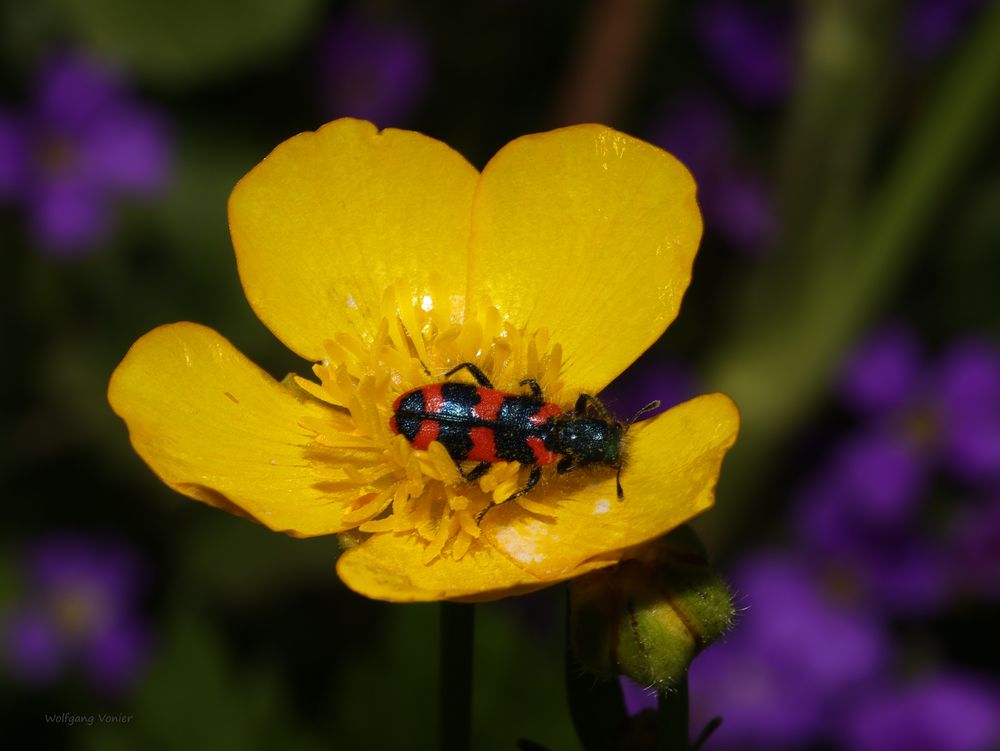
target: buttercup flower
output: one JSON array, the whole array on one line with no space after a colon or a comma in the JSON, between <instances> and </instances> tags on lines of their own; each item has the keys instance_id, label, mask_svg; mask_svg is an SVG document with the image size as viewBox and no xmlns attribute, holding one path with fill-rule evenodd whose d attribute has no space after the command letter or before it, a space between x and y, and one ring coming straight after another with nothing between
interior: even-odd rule
<instances>
[{"instance_id":1,"label":"buttercup flower","mask_svg":"<svg viewBox=\"0 0 1000 751\"><path fill-rule=\"evenodd\" d=\"M711 506L722 457L735 440L739 418L731 399L718 393L701 396L634 426L627 436L623 500L617 499L614 467L557 475L550 468L534 491L505 504L527 476L517 464L497 463L476 482L466 482L440 442L420 451L389 427L395 400L408 390L440 382L455 365L474 362L501 392L523 392L522 379L536 379L548 402L571 408L579 393L596 394L655 341L677 314L702 230L692 179L683 165L661 150L603 126L583 125L517 139L502 149L480 174L448 146L419 134L345 118L284 142L238 183L229 202L229 221L243 287L254 312L285 345L314 364L312 379L292 375L279 383L251 363L217 332L189 322L159 327L136 342L110 380L109 400L128 425L133 447L163 480L181 493L296 536L340 533L347 544L336 570L348 586L366 596L393 601L487 600L538 588L616 563L634 546L659 536Z\"/></svg>"}]
</instances>

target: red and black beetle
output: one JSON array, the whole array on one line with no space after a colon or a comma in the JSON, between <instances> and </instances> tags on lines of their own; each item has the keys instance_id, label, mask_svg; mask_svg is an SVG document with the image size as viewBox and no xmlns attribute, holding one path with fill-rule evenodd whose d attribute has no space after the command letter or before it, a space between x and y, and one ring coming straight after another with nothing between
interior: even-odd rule
<instances>
[{"instance_id":1,"label":"red and black beetle","mask_svg":"<svg viewBox=\"0 0 1000 751\"><path fill-rule=\"evenodd\" d=\"M473 363L465 362L445 373L446 378L463 369L470 373L478 385L446 381L425 386L403 393L394 403L390 426L394 433L403 435L416 449L426 450L432 441L439 441L444 446L466 480L473 481L485 474L493 462L510 461L533 466L526 485L505 500L509 501L530 491L540 480L542 466L556 462L557 473L563 474L586 465L606 465L618 468L618 497L623 498L620 476L623 459L623 439L630 425L643 414L658 407L659 401L648 404L627 422L614 419L596 396L580 394L572 412L565 412L557 405L545 402L540 385L533 379L525 379L519 384L527 387L528 393L516 394L497 391L482 371ZM464 461L474 461L478 464L466 474L459 464Z\"/></svg>"}]
</instances>

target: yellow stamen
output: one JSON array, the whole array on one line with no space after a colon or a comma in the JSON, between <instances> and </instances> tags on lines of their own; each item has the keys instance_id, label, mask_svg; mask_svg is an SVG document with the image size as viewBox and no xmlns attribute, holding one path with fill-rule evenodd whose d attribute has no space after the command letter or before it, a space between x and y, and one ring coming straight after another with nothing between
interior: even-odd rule
<instances>
[{"instance_id":1,"label":"yellow stamen","mask_svg":"<svg viewBox=\"0 0 1000 751\"><path fill-rule=\"evenodd\" d=\"M300 424L314 434L319 463L327 452L382 452L379 474L346 467L342 473L361 488L358 498L343 518L364 533L409 533L425 547L423 559L428 563L440 556L463 557L481 536L475 519L491 504L505 500L522 486L519 464L499 462L476 483L466 483L444 446L434 441L426 451L414 449L404 437L393 433L389 426L394 401L404 392L444 380L444 373L464 362L476 363L499 391L521 393L521 379L537 379L549 401L560 402L561 351L544 330L527 333L513 326L496 307L486 304L471 311L462 297L436 294L434 289L414 292L401 282L390 286L382 297L382 316L374 334L361 336L339 335L323 344L327 358L311 369L318 382L296 376L295 383L307 394L337 407L328 418L303 418ZM532 513L552 514L551 506L529 502L521 506Z\"/></svg>"}]
</instances>

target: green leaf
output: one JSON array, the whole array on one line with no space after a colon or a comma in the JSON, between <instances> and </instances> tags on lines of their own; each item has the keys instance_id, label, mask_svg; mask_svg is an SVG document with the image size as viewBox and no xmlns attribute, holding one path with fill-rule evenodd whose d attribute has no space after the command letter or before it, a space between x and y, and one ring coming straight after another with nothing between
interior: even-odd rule
<instances>
[{"instance_id":1,"label":"green leaf","mask_svg":"<svg viewBox=\"0 0 1000 751\"><path fill-rule=\"evenodd\" d=\"M909 131L890 166L880 169L880 182L855 202L844 233L827 233L829 243L823 252L812 254L808 264L800 264L793 252L761 271L766 275L756 292L757 305L734 318L736 325L709 365L707 384L734 397L741 410L741 439L729 458L720 483L719 498L738 487L744 502L720 505L712 520L727 543L745 533L744 524L761 510L747 499L768 500L768 494L756 492L770 470L788 455L782 449L792 432L817 406L836 371L837 360L897 286L925 246L922 236L933 228L933 220L948 220L942 211L995 128L1000 80L1000 5L992 5L980 18Z\"/></svg>"},{"instance_id":2,"label":"green leaf","mask_svg":"<svg viewBox=\"0 0 1000 751\"><path fill-rule=\"evenodd\" d=\"M196 524L187 529L177 560L182 580L197 588L197 594L215 602L248 602L279 593L298 583L309 582L329 582L331 586L336 586L334 567L340 549L334 536L298 539L274 532L260 525L200 507ZM178 495L177 503L189 503Z\"/></svg>"},{"instance_id":3,"label":"green leaf","mask_svg":"<svg viewBox=\"0 0 1000 751\"><path fill-rule=\"evenodd\" d=\"M52 0L62 12L65 21L84 44L124 64L135 74L153 81L174 84L200 83L211 77L221 77L273 57L295 42L313 26L321 6L318 0L213 0L209 3L198 0Z\"/></svg>"},{"instance_id":4,"label":"green leaf","mask_svg":"<svg viewBox=\"0 0 1000 751\"><path fill-rule=\"evenodd\" d=\"M275 672L259 669L233 668L221 638L203 621L184 611L177 614L164 633L160 651L138 692L134 706L123 712L132 718L124 724L95 724L84 741L87 749L143 748L184 751L194 748L249 751L279 748L291 751L312 751L323 747L297 727L299 723L284 698Z\"/></svg>"}]
</instances>

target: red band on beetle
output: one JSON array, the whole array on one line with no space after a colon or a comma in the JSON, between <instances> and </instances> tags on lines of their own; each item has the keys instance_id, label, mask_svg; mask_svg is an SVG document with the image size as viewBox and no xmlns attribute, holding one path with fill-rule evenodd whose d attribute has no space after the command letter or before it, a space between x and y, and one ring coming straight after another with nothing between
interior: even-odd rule
<instances>
[{"instance_id":1,"label":"red band on beetle","mask_svg":"<svg viewBox=\"0 0 1000 751\"><path fill-rule=\"evenodd\" d=\"M444 405L445 401L442 392L442 383L437 383L423 387L422 391L424 399L424 414L433 414L439 412Z\"/></svg>"},{"instance_id":2,"label":"red band on beetle","mask_svg":"<svg viewBox=\"0 0 1000 751\"><path fill-rule=\"evenodd\" d=\"M479 419L486 421L495 421L499 412L505 397L502 392L491 389L481 387L476 389L480 400L473 408L474 415Z\"/></svg>"},{"instance_id":3,"label":"red band on beetle","mask_svg":"<svg viewBox=\"0 0 1000 751\"><path fill-rule=\"evenodd\" d=\"M411 443L414 448L421 450L427 450L431 442L437 439L440 433L440 424L434 420L423 420L420 424L418 431Z\"/></svg>"},{"instance_id":4,"label":"red band on beetle","mask_svg":"<svg viewBox=\"0 0 1000 751\"><path fill-rule=\"evenodd\" d=\"M537 412L529 417L529 421L534 425L542 425L546 423L553 417L562 413L561 408L555 404L547 403L540 408Z\"/></svg>"},{"instance_id":5,"label":"red band on beetle","mask_svg":"<svg viewBox=\"0 0 1000 751\"><path fill-rule=\"evenodd\" d=\"M542 439L536 436L531 436L526 439L527 444L531 449L536 458L536 464L541 465L550 464L556 460L557 455L548 449L545 445Z\"/></svg>"},{"instance_id":6,"label":"red band on beetle","mask_svg":"<svg viewBox=\"0 0 1000 751\"><path fill-rule=\"evenodd\" d=\"M474 427L469 430L469 436L472 441L472 447L466 457L466 459L482 462L496 462L500 461L496 454L495 436L492 428L486 427Z\"/></svg>"}]
</instances>

